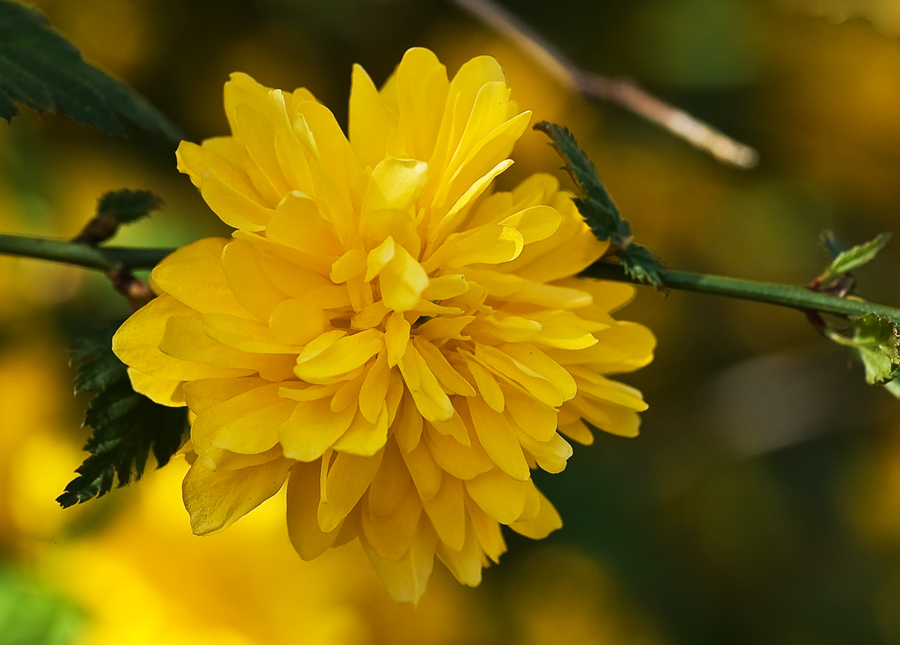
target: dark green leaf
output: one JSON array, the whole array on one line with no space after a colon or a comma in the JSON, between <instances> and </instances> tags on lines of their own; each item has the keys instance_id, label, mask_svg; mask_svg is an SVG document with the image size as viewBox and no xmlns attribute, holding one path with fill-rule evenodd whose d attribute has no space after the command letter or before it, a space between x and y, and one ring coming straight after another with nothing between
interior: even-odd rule
<instances>
[{"instance_id":1,"label":"dark green leaf","mask_svg":"<svg viewBox=\"0 0 900 645\"><path fill-rule=\"evenodd\" d=\"M95 390L97 394L89 405L84 422L94 430L84 448L90 455L76 471L78 475L57 499L61 506L66 507L106 494L117 480L120 487L141 478L151 450L159 467L165 465L182 444L182 438L186 425L186 409L162 406L133 391L127 375L127 369L111 351L111 340L119 324L112 324L76 343L71 352L72 364L79 370L75 380L77 392Z\"/></svg>"},{"instance_id":2,"label":"dark green leaf","mask_svg":"<svg viewBox=\"0 0 900 645\"><path fill-rule=\"evenodd\" d=\"M19 113L15 101L43 112L58 111L82 123L95 126L108 133L121 135L125 133L116 117L124 118L151 132L159 133L174 140L182 138L178 129L142 97L125 85L85 62L77 48L47 26L46 20L40 12L9 0L0 0L0 116L8 120Z\"/></svg>"},{"instance_id":3,"label":"dark green leaf","mask_svg":"<svg viewBox=\"0 0 900 645\"><path fill-rule=\"evenodd\" d=\"M855 246L848 250L840 251L818 279L820 285L827 286L842 277L872 260L891 238L891 233L883 233L868 242ZM826 248L832 251L840 247L832 234L822 239L826 244Z\"/></svg>"},{"instance_id":4,"label":"dark green leaf","mask_svg":"<svg viewBox=\"0 0 900 645\"><path fill-rule=\"evenodd\" d=\"M666 290L662 285L664 277L664 269L658 260L648 248L638 244L631 244L619 253L619 260L628 276L638 281L653 285L659 289Z\"/></svg>"},{"instance_id":5,"label":"dark green leaf","mask_svg":"<svg viewBox=\"0 0 900 645\"><path fill-rule=\"evenodd\" d=\"M98 203L97 215L110 215L120 223L131 223L146 216L151 212L159 209L162 205L162 199L151 191L122 189L108 192L101 197Z\"/></svg>"},{"instance_id":6,"label":"dark green leaf","mask_svg":"<svg viewBox=\"0 0 900 645\"><path fill-rule=\"evenodd\" d=\"M553 147L565 162L565 167L582 195L572 200L598 240L609 240L612 254L617 255L627 274L634 279L661 288L664 269L660 261L646 248L633 242L630 224L622 218L619 211L599 177L593 163L579 147L572 134L564 127L544 121L537 124L534 128L549 135Z\"/></svg>"},{"instance_id":7,"label":"dark green leaf","mask_svg":"<svg viewBox=\"0 0 900 645\"><path fill-rule=\"evenodd\" d=\"M160 208L162 204L162 199L152 192L143 190L135 191L123 189L121 190L108 192L102 196L98 202L97 213L85 226L82 231L71 241L95 246L109 239L115 235L120 225L134 222L146 216L151 212Z\"/></svg>"}]
</instances>

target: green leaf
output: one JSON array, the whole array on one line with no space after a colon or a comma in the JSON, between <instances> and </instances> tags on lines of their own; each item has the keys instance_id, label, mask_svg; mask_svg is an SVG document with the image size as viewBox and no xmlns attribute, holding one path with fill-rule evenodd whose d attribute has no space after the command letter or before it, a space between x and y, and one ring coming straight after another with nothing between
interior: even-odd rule
<instances>
[{"instance_id":1,"label":"green leaf","mask_svg":"<svg viewBox=\"0 0 900 645\"><path fill-rule=\"evenodd\" d=\"M900 399L900 378L895 378L882 384L884 388L896 398Z\"/></svg>"},{"instance_id":2,"label":"green leaf","mask_svg":"<svg viewBox=\"0 0 900 645\"><path fill-rule=\"evenodd\" d=\"M889 319L872 313L858 318L851 318L852 328L852 336L829 330L825 332L833 341L848 348L863 365L866 373L866 379L869 384L887 384L900 375L900 334L894 322Z\"/></svg>"},{"instance_id":3,"label":"green leaf","mask_svg":"<svg viewBox=\"0 0 900 645\"><path fill-rule=\"evenodd\" d=\"M630 224L622 218L619 211L599 177L594 164L577 144L572 134L564 127L544 121L533 127L550 137L551 144L565 162L565 168L583 195L572 200L598 240L609 240L612 253L616 255L628 275L634 279L662 288L664 269L660 261L646 248L633 242Z\"/></svg>"},{"instance_id":4,"label":"green leaf","mask_svg":"<svg viewBox=\"0 0 900 645\"><path fill-rule=\"evenodd\" d=\"M107 215L112 217L121 224L125 224L134 222L161 208L162 204L162 199L151 191L122 189L105 193L99 200L97 210L97 215Z\"/></svg>"},{"instance_id":5,"label":"green leaf","mask_svg":"<svg viewBox=\"0 0 900 645\"><path fill-rule=\"evenodd\" d=\"M883 233L868 242L855 246L848 250L840 251L818 279L819 284L827 286L851 272L872 260L891 238L891 233ZM822 239L830 253L839 248L839 244L832 234L826 233Z\"/></svg>"},{"instance_id":6,"label":"green leaf","mask_svg":"<svg viewBox=\"0 0 900 645\"><path fill-rule=\"evenodd\" d=\"M117 117L124 118L147 130L177 141L181 139L179 130L145 99L125 85L85 62L77 48L47 26L47 21L39 11L9 0L0 0L0 116L8 120L19 114L16 101L43 112L58 111L82 123L94 126L110 134L125 135Z\"/></svg>"},{"instance_id":7,"label":"green leaf","mask_svg":"<svg viewBox=\"0 0 900 645\"><path fill-rule=\"evenodd\" d=\"M162 206L162 199L151 191L122 189L105 193L99 200L96 214L72 241L79 243L95 246L113 237L121 224L133 223L145 217Z\"/></svg>"},{"instance_id":8,"label":"green leaf","mask_svg":"<svg viewBox=\"0 0 900 645\"><path fill-rule=\"evenodd\" d=\"M83 449L91 453L76 471L78 475L57 499L61 506L66 507L107 494L117 479L119 487L141 479L151 450L159 467L164 466L180 447L186 424L186 408L171 408L157 404L133 390L127 375L127 368L111 351L111 339L120 323L109 325L76 343L70 353L72 364L79 370L75 380L76 392L97 391L86 412L85 424L94 430Z\"/></svg>"}]
</instances>

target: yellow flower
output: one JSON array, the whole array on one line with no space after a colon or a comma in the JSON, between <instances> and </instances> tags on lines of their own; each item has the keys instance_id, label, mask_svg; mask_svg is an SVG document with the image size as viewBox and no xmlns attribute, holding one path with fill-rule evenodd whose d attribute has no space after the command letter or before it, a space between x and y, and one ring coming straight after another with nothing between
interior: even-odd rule
<instances>
[{"instance_id":1,"label":"yellow flower","mask_svg":"<svg viewBox=\"0 0 900 645\"><path fill-rule=\"evenodd\" d=\"M461 583L478 585L483 567L506 551L499 524L538 539L562 525L556 510L531 482L532 469L561 472L573 450L560 433L584 444L593 439L582 419L612 433L634 436L644 404L638 392L603 375L640 368L651 360L655 339L645 327L609 316L633 296L630 286L577 279L575 275L602 255L608 245L595 239L553 177L534 175L510 192L490 192L491 181L512 163L507 157L531 118L512 101L498 62L486 56L468 61L452 79L430 50L411 49L380 92L360 67L354 67L347 140L331 113L303 88L290 93L265 88L246 75L235 73L225 87L225 107L233 135L180 146L177 160L221 220L236 228L232 240L204 239L176 251L151 273L158 298L129 318L113 340L116 353L129 367L135 389L164 404L187 405L195 416L191 430L192 464L182 489L195 534L218 533L287 485L287 524L295 549L305 560L358 537L394 599L415 602L422 594L437 554Z\"/></svg>"}]
</instances>

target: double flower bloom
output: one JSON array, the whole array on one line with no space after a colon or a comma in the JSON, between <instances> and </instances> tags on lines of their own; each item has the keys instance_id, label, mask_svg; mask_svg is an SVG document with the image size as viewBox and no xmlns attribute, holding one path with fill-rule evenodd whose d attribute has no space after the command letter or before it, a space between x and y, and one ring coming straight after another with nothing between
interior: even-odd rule
<instances>
[{"instance_id":1,"label":"double flower bloom","mask_svg":"<svg viewBox=\"0 0 900 645\"><path fill-rule=\"evenodd\" d=\"M380 91L360 67L353 69L348 140L329 111L304 88L290 93L265 88L246 75L235 73L225 87L225 107L233 135L179 146L178 161L214 212L235 230L231 240L206 238L176 251L153 270L152 283L159 297L133 315L116 334L113 350L128 365L134 389L165 405L188 405L193 415L184 498L195 534L218 533L287 485L287 524L295 549L305 560L358 537L394 599L416 602L423 592L436 554L463 584L478 585L483 567L506 551L500 523L537 540L562 525L558 513L531 481L532 469L561 472L573 450L565 438L587 445L593 436L582 420L611 433L634 436L644 404L640 393L605 376L641 368L651 360L655 337L642 325L614 320L610 314L633 297L633 287L574 277L605 253L553 176L534 174L510 192L491 192L492 180L512 164L508 154L527 127L531 113L518 111L497 61L483 56L467 62L452 79L430 50L412 49Z\"/></svg>"}]
</instances>

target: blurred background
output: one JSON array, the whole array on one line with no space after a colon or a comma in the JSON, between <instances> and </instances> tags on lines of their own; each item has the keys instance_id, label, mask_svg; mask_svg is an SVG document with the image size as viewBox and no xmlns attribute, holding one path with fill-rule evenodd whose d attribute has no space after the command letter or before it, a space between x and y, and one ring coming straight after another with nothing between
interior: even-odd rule
<instances>
[{"instance_id":1,"label":"blurred background","mask_svg":"<svg viewBox=\"0 0 900 645\"><path fill-rule=\"evenodd\" d=\"M392 604L354 544L303 564L289 547L277 499L215 538L193 538L178 496L184 460L147 474L142 483L64 512L54 502L81 460L83 399L74 399L65 348L77 336L129 310L103 276L54 264L0 257L0 642L4 644L211 643L233 645L422 643L527 644L899 644L900 624L900 402L863 382L863 373L792 310L677 292L664 297L645 287L619 316L651 326L660 341L654 364L622 379L642 389L649 404L638 439L598 436L593 447L578 447L564 474L535 478L565 518L564 529L537 543L508 534L510 550L476 590L459 587L439 564L420 608ZM220 95L229 72L244 71L273 88L307 87L345 123L351 64L359 61L380 85L409 46L430 46L452 72L473 55L489 53L501 60L516 99L536 117L567 125L592 157L639 241L655 250L672 268L799 284L809 283L827 262L817 238L827 228L849 245L900 227L900 5L894 0L663 0L544 2L525 0L505 3L576 62L593 72L634 78L645 88L759 150L762 162L750 172L725 167L627 111L573 97L510 43L446 2L417 0L221 0L215 3L172 0L43 0L32 3L95 64L140 90L194 141L228 132ZM132 129L129 139L114 139L56 117L27 112L10 125L0 121L0 232L72 237L91 216L100 194L118 188L151 189L165 198L165 210L119 234L117 244L172 246L226 231L175 167L173 144ZM895 242L857 275L863 297L900 306L900 246ZM501 178L500 188L561 165L542 135L529 131L517 147L515 166Z\"/></svg>"}]
</instances>

